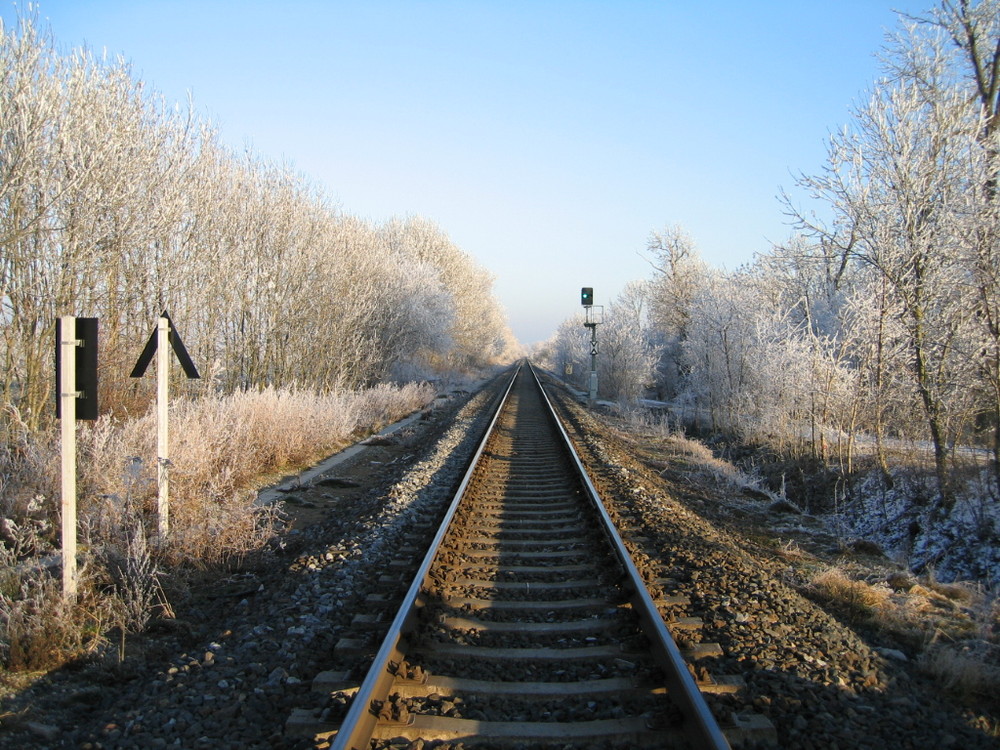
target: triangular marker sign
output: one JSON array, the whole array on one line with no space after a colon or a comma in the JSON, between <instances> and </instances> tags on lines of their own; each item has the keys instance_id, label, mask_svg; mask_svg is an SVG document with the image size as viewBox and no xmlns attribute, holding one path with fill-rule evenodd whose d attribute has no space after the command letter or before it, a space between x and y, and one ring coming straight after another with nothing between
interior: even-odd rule
<instances>
[{"instance_id":1,"label":"triangular marker sign","mask_svg":"<svg viewBox=\"0 0 1000 750\"><path fill-rule=\"evenodd\" d=\"M179 335L176 330L166 310L165 309L160 317L166 318L169 325L169 342L182 368L189 379L198 379L200 376ZM138 378L143 376L157 349L157 330L154 328L129 377Z\"/></svg>"}]
</instances>

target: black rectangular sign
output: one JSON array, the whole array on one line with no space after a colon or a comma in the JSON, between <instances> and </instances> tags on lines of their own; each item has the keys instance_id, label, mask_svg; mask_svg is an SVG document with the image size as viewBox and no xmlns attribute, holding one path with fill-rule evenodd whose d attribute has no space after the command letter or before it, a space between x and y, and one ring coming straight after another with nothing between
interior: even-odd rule
<instances>
[{"instance_id":1,"label":"black rectangular sign","mask_svg":"<svg viewBox=\"0 0 1000 750\"><path fill-rule=\"evenodd\" d=\"M79 318L75 319L75 339L82 341L82 346L77 347L75 355L75 388L81 395L76 398L76 419L81 420L96 420L98 416L98 318ZM57 318L55 338L56 344L56 417L61 419L61 344L62 338L61 319Z\"/></svg>"}]
</instances>

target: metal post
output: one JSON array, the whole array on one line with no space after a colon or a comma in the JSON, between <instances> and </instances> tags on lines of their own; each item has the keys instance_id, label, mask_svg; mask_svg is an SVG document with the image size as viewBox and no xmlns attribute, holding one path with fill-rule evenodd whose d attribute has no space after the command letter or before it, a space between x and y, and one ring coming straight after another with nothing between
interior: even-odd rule
<instances>
[{"instance_id":1,"label":"metal post","mask_svg":"<svg viewBox=\"0 0 1000 750\"><path fill-rule=\"evenodd\" d=\"M61 416L61 467L62 495L61 500L62 584L64 597L75 597L77 590L77 576L76 553L77 547L76 524L77 519L76 498L76 402L77 396L75 379L76 349L79 344L76 338L75 316L61 316L60 321L60 348L61 368L59 385Z\"/></svg>"},{"instance_id":2,"label":"metal post","mask_svg":"<svg viewBox=\"0 0 1000 750\"><path fill-rule=\"evenodd\" d=\"M591 329L591 366L588 403L593 406L597 398L598 386L598 380L596 363L597 353L597 342L596 331L597 325L603 321L603 306L594 306L593 288L584 286L581 290L581 301L585 311L585 319L584 326Z\"/></svg>"},{"instance_id":3,"label":"metal post","mask_svg":"<svg viewBox=\"0 0 1000 750\"><path fill-rule=\"evenodd\" d=\"M169 531L169 439L168 422L169 342L170 325L167 317L159 317L157 328L157 470L158 492L158 530L161 541L165 540Z\"/></svg>"},{"instance_id":4,"label":"metal post","mask_svg":"<svg viewBox=\"0 0 1000 750\"><path fill-rule=\"evenodd\" d=\"M596 322L588 324L591 330L591 366L590 379L589 400L592 404L596 401L598 388L598 379L596 363L597 355L597 341L596 334L597 324Z\"/></svg>"}]
</instances>

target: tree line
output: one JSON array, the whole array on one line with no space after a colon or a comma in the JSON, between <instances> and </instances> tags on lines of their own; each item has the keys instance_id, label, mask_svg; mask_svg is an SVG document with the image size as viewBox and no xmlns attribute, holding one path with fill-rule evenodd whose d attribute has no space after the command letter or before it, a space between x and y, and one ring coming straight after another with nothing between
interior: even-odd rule
<instances>
[{"instance_id":1,"label":"tree line","mask_svg":"<svg viewBox=\"0 0 1000 750\"><path fill-rule=\"evenodd\" d=\"M83 48L62 54L37 18L23 17L14 28L0 28L0 398L5 416L36 430L51 421L54 320L63 314L100 318L101 400L110 411L141 411L150 395L143 385L128 381L128 373L161 311L168 309L194 359L218 392L261 387L357 388L394 378L424 377L443 368L476 368L506 357L517 346L492 291L492 277L432 222L414 217L373 224L345 213L314 184L288 166L224 147L217 130L187 105L170 104L135 77L125 60L100 57Z\"/></svg>"},{"instance_id":2,"label":"tree line","mask_svg":"<svg viewBox=\"0 0 1000 750\"><path fill-rule=\"evenodd\" d=\"M1000 1L944 0L921 17L901 16L900 28L890 36L882 58L884 74L846 127L830 137L827 162L817 174L802 174L797 181L817 202L817 211L805 210L786 197L783 205L798 231L789 241L757 255L752 263L728 273L703 263L690 236L678 225L651 234L646 251L655 270L651 279L634 285L608 308L601 391L609 397L629 398L649 391L746 440L802 446L824 460L838 459L849 469L860 439L873 440L876 459L888 479L893 440L926 441L932 450L937 497L946 508L954 501L955 460L961 446L983 448L991 454L989 492L1000 500L1000 199L997 195L1000 166ZM569 321L548 346L553 365L585 368L582 328Z\"/></svg>"}]
</instances>

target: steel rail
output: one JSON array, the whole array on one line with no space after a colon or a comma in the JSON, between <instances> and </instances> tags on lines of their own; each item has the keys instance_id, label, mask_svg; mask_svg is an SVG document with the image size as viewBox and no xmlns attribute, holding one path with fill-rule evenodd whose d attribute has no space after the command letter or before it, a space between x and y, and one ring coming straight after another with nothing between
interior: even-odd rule
<instances>
[{"instance_id":1,"label":"steel rail","mask_svg":"<svg viewBox=\"0 0 1000 750\"><path fill-rule=\"evenodd\" d=\"M585 493L601 520L601 526L628 578L632 605L638 615L643 630L664 670L666 683L671 699L686 718L684 731L695 747L710 750L729 750L730 746L707 705L644 583L607 510L587 472L558 413L530 364L528 369L542 395L550 419L560 435L570 461L581 480ZM395 670L405 658L400 642L412 627L423 604L422 591L427 584L432 564L507 402L522 365L518 365L510 380L429 548L365 678L354 697L339 731L332 739L331 750L366 750L378 722L378 712L372 710L373 701L386 699L396 675Z\"/></svg>"},{"instance_id":2,"label":"steel rail","mask_svg":"<svg viewBox=\"0 0 1000 750\"><path fill-rule=\"evenodd\" d=\"M389 665L400 663L403 657L399 647L401 639L411 624L421 606L420 595L434 559L468 485L472 479L481 456L507 401L522 364L518 364L513 373L455 494L419 568L373 661L372 666L354 697L340 729L334 737L329 750L365 750L379 718L370 709L371 701L383 699L395 677Z\"/></svg>"},{"instance_id":3,"label":"steel rail","mask_svg":"<svg viewBox=\"0 0 1000 750\"><path fill-rule=\"evenodd\" d=\"M731 747L708 706L659 612L613 521L579 456L556 410L533 368L528 368L537 384L583 482L588 495L603 522L603 528L627 574L633 594L632 602L642 622L644 631L669 668L664 671L671 697L694 724L693 739L701 747L713 750L727 750Z\"/></svg>"}]
</instances>

